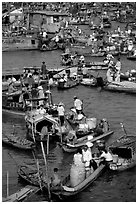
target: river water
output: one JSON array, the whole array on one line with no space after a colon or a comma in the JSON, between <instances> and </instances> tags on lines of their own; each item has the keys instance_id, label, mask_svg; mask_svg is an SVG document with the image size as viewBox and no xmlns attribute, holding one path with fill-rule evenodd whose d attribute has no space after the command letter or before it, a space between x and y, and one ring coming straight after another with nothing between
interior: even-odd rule
<instances>
[{"instance_id":1,"label":"river water","mask_svg":"<svg viewBox=\"0 0 138 204\"><path fill-rule=\"evenodd\" d=\"M110 124L110 128L115 132L107 141L108 145L123 134L120 126L120 122L123 122L128 134L136 135L136 96L122 93L115 93L104 91L99 91L98 89L86 87L79 85L80 86L64 91L58 91L57 88L53 88L52 91L53 98L55 105L61 101L65 104L66 110L73 106L73 96L76 95L84 101L84 111L87 116L101 118L107 118ZM134 168L130 170L120 173L112 173L108 171L104 172L93 184L74 198L67 201L74 202L136 202L136 169ZM60 56L62 52L58 50L59 51L44 52L34 51L8 52L3 53L2 58L2 68L4 72L10 68L19 67L20 70L25 66L31 66L35 65L40 66L42 61L46 62L48 68L55 68L60 67ZM20 164L25 161L26 163L30 164L33 159L33 157L31 153L24 152L3 146L2 149L2 195L6 197L6 178L7 170L9 173L9 195L26 185L18 181L17 168L17 164ZM64 153L60 147L53 142L50 146L50 153L48 161L49 163L49 171L51 172L54 167L59 167L59 174L65 177L69 172L73 155L71 154ZM16 133L22 137L24 137L26 132L24 119L25 118L2 112L2 128L4 133L11 133L15 129ZM127 60L125 56L121 56L122 68L123 72L129 69L135 69L136 66L135 62ZM39 195L35 195L30 201L43 201L45 198ZM93 60L102 61L102 58L90 58ZM43 156L39 151L39 157ZM99 71L96 75L101 74Z\"/></svg>"}]
</instances>

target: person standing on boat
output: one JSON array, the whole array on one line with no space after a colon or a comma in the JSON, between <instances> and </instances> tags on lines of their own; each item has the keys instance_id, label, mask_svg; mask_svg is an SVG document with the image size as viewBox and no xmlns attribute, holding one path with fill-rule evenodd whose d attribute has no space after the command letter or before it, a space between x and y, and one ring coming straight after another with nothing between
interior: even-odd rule
<instances>
[{"instance_id":1,"label":"person standing on boat","mask_svg":"<svg viewBox=\"0 0 138 204\"><path fill-rule=\"evenodd\" d=\"M84 165L83 159L82 150L80 147L79 149L78 149L76 154L74 154L73 161L76 166L83 165Z\"/></svg>"},{"instance_id":2,"label":"person standing on boat","mask_svg":"<svg viewBox=\"0 0 138 204\"><path fill-rule=\"evenodd\" d=\"M118 58L118 61L117 61L115 66L116 70L116 75L115 80L116 82L120 82L120 77L121 65L120 58Z\"/></svg>"},{"instance_id":3,"label":"person standing on boat","mask_svg":"<svg viewBox=\"0 0 138 204\"><path fill-rule=\"evenodd\" d=\"M117 61L115 66L118 72L122 71L121 70L121 67L122 65L119 57L118 60L119 61Z\"/></svg>"},{"instance_id":4,"label":"person standing on boat","mask_svg":"<svg viewBox=\"0 0 138 204\"><path fill-rule=\"evenodd\" d=\"M44 91L42 86L38 86L38 99L43 99L45 96ZM43 100L39 100L39 107L41 104L42 106L44 101Z\"/></svg>"},{"instance_id":5,"label":"person standing on boat","mask_svg":"<svg viewBox=\"0 0 138 204\"><path fill-rule=\"evenodd\" d=\"M43 60L42 64L41 69L43 79L45 79L47 75L47 70L45 62Z\"/></svg>"},{"instance_id":6,"label":"person standing on boat","mask_svg":"<svg viewBox=\"0 0 138 204\"><path fill-rule=\"evenodd\" d=\"M90 167L90 162L92 159L92 155L91 148L93 145L93 143L89 142L88 141L82 150L82 154L83 160L85 166L86 176L87 178L89 176L91 172L90 171L91 165Z\"/></svg>"},{"instance_id":7,"label":"person standing on boat","mask_svg":"<svg viewBox=\"0 0 138 204\"><path fill-rule=\"evenodd\" d=\"M57 108L58 114L58 115L60 122L61 126L65 125L64 124L65 117L65 113L64 104L61 102L60 102Z\"/></svg>"},{"instance_id":8,"label":"person standing on boat","mask_svg":"<svg viewBox=\"0 0 138 204\"><path fill-rule=\"evenodd\" d=\"M78 96L74 96L74 106L76 110L77 114L82 113L83 105L82 101L81 100L76 97Z\"/></svg>"}]
</instances>

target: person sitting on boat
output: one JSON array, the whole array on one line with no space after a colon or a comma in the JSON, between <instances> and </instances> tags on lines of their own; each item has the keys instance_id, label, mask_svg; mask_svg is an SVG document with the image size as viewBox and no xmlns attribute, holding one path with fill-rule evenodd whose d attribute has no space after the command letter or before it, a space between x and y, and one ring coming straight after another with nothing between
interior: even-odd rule
<instances>
[{"instance_id":1,"label":"person sitting on boat","mask_svg":"<svg viewBox=\"0 0 138 204\"><path fill-rule=\"evenodd\" d=\"M41 99L45 97L44 91L42 86L38 86L37 90L38 88L38 99ZM39 100L39 104L40 106L42 103L42 106L44 101L43 100Z\"/></svg>"},{"instance_id":2,"label":"person sitting on boat","mask_svg":"<svg viewBox=\"0 0 138 204\"><path fill-rule=\"evenodd\" d=\"M68 134L65 140L67 141L67 143L75 144L77 142L77 138L76 133L74 130L70 130L68 133Z\"/></svg>"},{"instance_id":3,"label":"person sitting on boat","mask_svg":"<svg viewBox=\"0 0 138 204\"><path fill-rule=\"evenodd\" d=\"M101 161L99 165L101 164L105 164L109 165L112 161L113 163L113 158L110 152L105 149L100 151L101 154L99 158L101 159Z\"/></svg>"},{"instance_id":4,"label":"person sitting on boat","mask_svg":"<svg viewBox=\"0 0 138 204\"><path fill-rule=\"evenodd\" d=\"M17 88L14 87L14 82L10 81L12 82L9 84L8 91L9 95L10 94L17 91Z\"/></svg>"},{"instance_id":5,"label":"person sitting on boat","mask_svg":"<svg viewBox=\"0 0 138 204\"><path fill-rule=\"evenodd\" d=\"M40 134L40 139L42 140L48 136L48 127L47 126L43 126L41 130L41 132L37 132Z\"/></svg>"},{"instance_id":6,"label":"person sitting on boat","mask_svg":"<svg viewBox=\"0 0 138 204\"><path fill-rule=\"evenodd\" d=\"M77 114L82 113L83 105L82 101L81 100L76 97L78 96L74 96L74 106L76 110Z\"/></svg>"},{"instance_id":7,"label":"person sitting on boat","mask_svg":"<svg viewBox=\"0 0 138 204\"><path fill-rule=\"evenodd\" d=\"M51 187L61 187L62 186L61 179L59 177L58 172L58 168L54 168L53 172L54 170L53 175L51 178Z\"/></svg>"},{"instance_id":8,"label":"person sitting on boat","mask_svg":"<svg viewBox=\"0 0 138 204\"><path fill-rule=\"evenodd\" d=\"M64 104L61 102L60 102L57 108L59 120L60 120L60 125L63 126L64 124L65 117L65 113Z\"/></svg>"}]
</instances>

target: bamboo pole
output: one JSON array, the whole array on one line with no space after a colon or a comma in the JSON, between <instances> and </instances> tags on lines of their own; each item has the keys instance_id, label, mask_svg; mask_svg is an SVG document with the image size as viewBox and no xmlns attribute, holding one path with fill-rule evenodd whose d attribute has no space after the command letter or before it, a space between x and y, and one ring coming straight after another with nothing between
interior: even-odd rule
<instances>
[{"instance_id":1,"label":"bamboo pole","mask_svg":"<svg viewBox=\"0 0 138 204\"><path fill-rule=\"evenodd\" d=\"M9 195L9 172L7 170L7 198Z\"/></svg>"},{"instance_id":2,"label":"bamboo pole","mask_svg":"<svg viewBox=\"0 0 138 204\"><path fill-rule=\"evenodd\" d=\"M38 174L39 183L41 191L42 191L42 187L40 175L39 162L39 161L35 156L34 151L32 151L33 156L36 162L36 163Z\"/></svg>"},{"instance_id":3,"label":"bamboo pole","mask_svg":"<svg viewBox=\"0 0 138 204\"><path fill-rule=\"evenodd\" d=\"M49 153L49 134L48 132L47 141L47 156Z\"/></svg>"},{"instance_id":4,"label":"bamboo pole","mask_svg":"<svg viewBox=\"0 0 138 204\"><path fill-rule=\"evenodd\" d=\"M41 139L41 142L40 142L43 156L45 165L46 175L47 180L48 192L49 200L51 200L51 195L50 188L50 184L48 176L48 163L47 162L45 153L43 143Z\"/></svg>"}]
</instances>

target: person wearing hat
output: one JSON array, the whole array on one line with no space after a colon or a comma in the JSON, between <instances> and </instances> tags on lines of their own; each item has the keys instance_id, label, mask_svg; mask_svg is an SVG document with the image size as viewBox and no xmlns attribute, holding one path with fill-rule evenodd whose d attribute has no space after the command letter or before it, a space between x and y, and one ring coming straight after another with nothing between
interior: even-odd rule
<instances>
[{"instance_id":1,"label":"person wearing hat","mask_svg":"<svg viewBox=\"0 0 138 204\"><path fill-rule=\"evenodd\" d=\"M47 70L45 62L43 61L41 66L41 70L43 79L45 79L48 71Z\"/></svg>"},{"instance_id":2,"label":"person wearing hat","mask_svg":"<svg viewBox=\"0 0 138 204\"><path fill-rule=\"evenodd\" d=\"M64 117L65 113L64 104L61 102L60 102L57 108L58 114L58 115L60 122L61 126L65 125L64 124L65 116Z\"/></svg>"},{"instance_id":3,"label":"person wearing hat","mask_svg":"<svg viewBox=\"0 0 138 204\"><path fill-rule=\"evenodd\" d=\"M45 96L44 91L42 86L38 86L37 90L38 88L38 99L43 99ZM43 105L43 100L39 100L39 106L42 105Z\"/></svg>"},{"instance_id":4,"label":"person wearing hat","mask_svg":"<svg viewBox=\"0 0 138 204\"><path fill-rule=\"evenodd\" d=\"M81 100L76 97L78 96L74 96L74 106L76 110L77 114L82 113L82 110L83 104Z\"/></svg>"}]
</instances>

